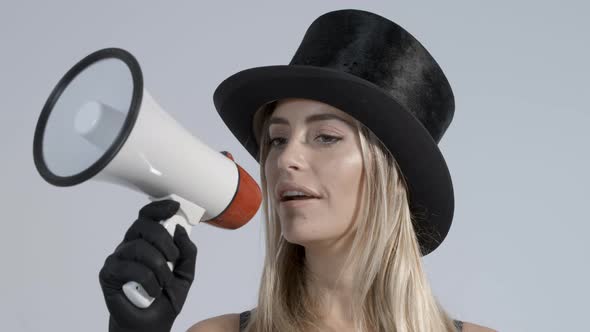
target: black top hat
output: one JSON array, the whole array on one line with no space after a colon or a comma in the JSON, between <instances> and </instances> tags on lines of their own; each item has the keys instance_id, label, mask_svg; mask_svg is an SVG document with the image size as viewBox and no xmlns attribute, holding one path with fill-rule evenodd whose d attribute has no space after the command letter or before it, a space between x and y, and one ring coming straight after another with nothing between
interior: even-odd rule
<instances>
[{"instance_id":1,"label":"black top hat","mask_svg":"<svg viewBox=\"0 0 590 332\"><path fill-rule=\"evenodd\" d=\"M454 196L451 178L445 161L437 145L451 122L454 112L454 97L450 86L440 67L419 41L397 24L381 16L365 11L348 9L329 12L317 18L310 26L289 65L264 66L241 71L224 80L214 92L214 104L223 121L252 156L259 162L257 135L253 127L254 113L265 103L284 98L306 98L329 104L353 116L371 130L393 154L408 184L410 207L415 219L414 226L423 256L433 251L443 242L451 226L454 209Z\"/></svg>"}]
</instances>

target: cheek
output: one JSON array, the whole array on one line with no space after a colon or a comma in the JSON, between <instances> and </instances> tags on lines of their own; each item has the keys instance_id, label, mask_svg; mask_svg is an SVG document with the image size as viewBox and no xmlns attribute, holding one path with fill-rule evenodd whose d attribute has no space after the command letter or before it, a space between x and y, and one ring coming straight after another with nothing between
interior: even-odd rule
<instances>
[{"instance_id":1,"label":"cheek","mask_svg":"<svg viewBox=\"0 0 590 332\"><path fill-rule=\"evenodd\" d=\"M325 182L322 181L326 187L328 198L327 202L330 212L338 223L342 223L348 225L354 222L357 216L361 198L360 194L362 189L361 182L363 169L362 156L358 153L350 153L342 158L336 158L326 164L327 167L323 170Z\"/></svg>"},{"instance_id":2,"label":"cheek","mask_svg":"<svg viewBox=\"0 0 590 332\"><path fill-rule=\"evenodd\" d=\"M349 196L356 196L363 168L362 159L361 155L357 153L351 153L341 158L334 158L327 162L324 171L327 184L333 186L327 189L334 195Z\"/></svg>"}]
</instances>

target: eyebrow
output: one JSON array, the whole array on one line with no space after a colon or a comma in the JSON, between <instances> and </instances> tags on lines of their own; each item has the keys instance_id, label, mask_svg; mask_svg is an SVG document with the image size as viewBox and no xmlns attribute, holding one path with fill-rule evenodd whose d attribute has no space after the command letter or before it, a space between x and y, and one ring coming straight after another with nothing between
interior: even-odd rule
<instances>
[{"instance_id":1,"label":"eyebrow","mask_svg":"<svg viewBox=\"0 0 590 332\"><path fill-rule=\"evenodd\" d=\"M333 119L338 120L354 128L354 126L352 122L346 119L344 119L339 116L333 114L327 113L322 113L320 114L316 114L306 117L305 122L307 124L318 121ZM271 117L269 125L274 124L289 124L288 120L284 118L280 117Z\"/></svg>"}]
</instances>

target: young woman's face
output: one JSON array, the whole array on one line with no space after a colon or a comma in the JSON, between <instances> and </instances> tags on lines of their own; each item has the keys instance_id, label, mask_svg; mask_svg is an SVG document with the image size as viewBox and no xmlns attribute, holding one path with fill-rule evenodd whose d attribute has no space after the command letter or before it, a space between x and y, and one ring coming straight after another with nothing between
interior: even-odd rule
<instances>
[{"instance_id":1,"label":"young woman's face","mask_svg":"<svg viewBox=\"0 0 590 332\"><path fill-rule=\"evenodd\" d=\"M361 186L363 166L359 140L357 136L352 117L336 108L320 102L306 99L290 99L280 100L272 114L269 128L270 148L264 167L269 191L279 215L283 235L288 242L304 245L319 243L328 244L353 232L362 190ZM289 182L307 188L320 197L315 199L281 202L279 195L280 185L285 182ZM324 115L336 116L336 118L314 120L309 116Z\"/></svg>"}]
</instances>

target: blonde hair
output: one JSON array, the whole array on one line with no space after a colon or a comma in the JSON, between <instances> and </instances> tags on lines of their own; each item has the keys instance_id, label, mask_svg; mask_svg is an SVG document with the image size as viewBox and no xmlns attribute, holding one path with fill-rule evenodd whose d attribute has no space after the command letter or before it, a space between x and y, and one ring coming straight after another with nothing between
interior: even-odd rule
<instances>
[{"instance_id":1,"label":"blonde hair","mask_svg":"<svg viewBox=\"0 0 590 332\"><path fill-rule=\"evenodd\" d=\"M423 268L419 246L412 224L414 219L410 212L405 181L394 158L375 135L360 122L356 122L364 164L363 174L365 178L361 201L360 216L347 262L354 269L353 280L354 289L352 315L356 331L414 332L456 331L453 321L438 302L432 292ZM259 134L261 187L263 195L263 210L265 223L266 255L259 290L257 307L253 309L245 332L257 332L322 331L321 318L318 314L319 299L308 291L306 277L305 250L303 246L287 242L281 234L279 217L271 199L272 191L268 191L264 168L269 149L268 121L276 105L276 101L261 107L255 119L255 133Z\"/></svg>"}]
</instances>

